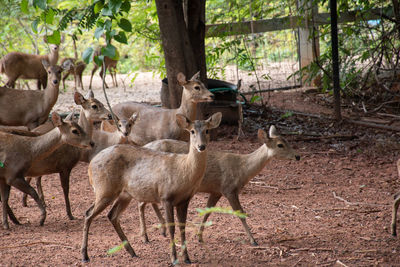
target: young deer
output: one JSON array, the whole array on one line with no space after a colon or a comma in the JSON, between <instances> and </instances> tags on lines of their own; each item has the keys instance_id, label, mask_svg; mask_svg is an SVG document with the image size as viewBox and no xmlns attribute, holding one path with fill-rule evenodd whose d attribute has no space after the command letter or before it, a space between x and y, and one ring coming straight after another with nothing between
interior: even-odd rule
<instances>
[{"instance_id":1,"label":"young deer","mask_svg":"<svg viewBox=\"0 0 400 267\"><path fill-rule=\"evenodd\" d=\"M102 66L99 66L93 60L94 67L91 73L89 88L90 90L92 87L92 79L94 74L97 70L100 67L101 67L100 74L99 72L100 77L104 80L105 88L109 88L105 80L105 75L103 76L104 72L105 74L107 70L108 69L112 78L113 85L114 87L118 87L117 79L116 74L116 68L118 61L105 56L104 59L105 69L102 64ZM97 48L94 54L94 56L99 56L101 52L101 47L100 47L98 48Z\"/></svg>"},{"instance_id":2,"label":"young deer","mask_svg":"<svg viewBox=\"0 0 400 267\"><path fill-rule=\"evenodd\" d=\"M28 54L20 52L11 52L5 55L0 61L0 73L4 73L8 78L6 85L8 87L15 88L15 82L18 78L29 79L37 79L37 85L39 91L42 85L44 89L47 87L47 83L48 79L47 74L47 69L42 67L42 60L48 61L50 65L56 65L58 60L59 54L59 45L49 44L50 52L49 54L43 55Z\"/></svg>"},{"instance_id":3,"label":"young deer","mask_svg":"<svg viewBox=\"0 0 400 267\"><path fill-rule=\"evenodd\" d=\"M119 217L129 204L132 198L141 202L162 203L165 209L171 241L171 263L176 263L177 258L174 237L175 232L173 207L176 207L181 237L181 243L185 245L185 227L188 204L200 184L204 174L207 158L207 145L209 141L209 129L218 127L221 120L221 113L216 113L207 120L193 122L181 114L176 115L177 124L190 133L190 146L188 154L179 154L159 152L131 145L116 145L105 149L95 156L90 163L88 171L89 175L89 180L95 192L95 202L86 212L83 233L82 253L83 261L89 261L87 250L89 228L93 219L108 206L113 204L112 208L108 214L108 217L121 240L126 241L125 248L132 257L136 255L120 226ZM182 246L185 263L190 263L186 246Z\"/></svg>"},{"instance_id":4,"label":"young deer","mask_svg":"<svg viewBox=\"0 0 400 267\"><path fill-rule=\"evenodd\" d=\"M71 61L66 61L62 66L52 65L47 61L43 59L41 68L44 68L48 74L47 76L49 84L47 88L43 91L19 90L2 87L0 89L0 124L11 126L25 126L29 129L32 129L47 121L50 111L55 104L58 98L61 75L62 70L68 70L71 64Z\"/></svg>"},{"instance_id":5,"label":"young deer","mask_svg":"<svg viewBox=\"0 0 400 267\"><path fill-rule=\"evenodd\" d=\"M82 61L78 61L73 58L63 58L60 64L61 64L68 60L72 62L73 63L71 68L64 74L62 79L64 91L65 89L65 81L70 74L74 76L75 90L77 90L77 86L80 86L83 91L84 89L82 81L82 74L86 67L86 64Z\"/></svg>"},{"instance_id":6,"label":"young deer","mask_svg":"<svg viewBox=\"0 0 400 267\"><path fill-rule=\"evenodd\" d=\"M41 211L40 225L43 225L46 217L46 211L44 203L40 200L36 191L25 181L24 177L28 171L33 162L43 159L64 143L84 148L88 148L94 145L90 139L80 126L74 122L70 121L63 122L58 114L53 113L52 120L56 128L45 134L36 137L16 135L0 132L0 160L3 166L0 169L0 194L2 202L3 214L3 228L9 229L7 218L7 214L12 214L11 210L8 203L10 188L12 186L31 196L35 200Z\"/></svg>"},{"instance_id":7,"label":"young deer","mask_svg":"<svg viewBox=\"0 0 400 267\"><path fill-rule=\"evenodd\" d=\"M392 213L392 222L391 226L392 234L393 236L397 236L397 211L399 207L400 203L400 192L399 192L394 195L394 201ZM397 167L399 178L400 176L400 158L397 162Z\"/></svg>"},{"instance_id":8,"label":"young deer","mask_svg":"<svg viewBox=\"0 0 400 267\"><path fill-rule=\"evenodd\" d=\"M131 133L131 137L132 141L139 145L144 145L152 141L160 139L165 139L188 140L189 136L186 131L182 130L178 125L175 119L176 114L182 114L191 120L196 120L196 104L199 102L208 102L213 100L213 94L206 88L202 82L198 80L199 73L195 74L188 82L185 76L180 72L177 77L179 82L183 87L182 98L180 107L177 109L166 109L154 107L145 104L130 102L120 103L113 107L113 110L119 118L128 118L135 112L140 112L140 119L135 125L135 127Z\"/></svg>"},{"instance_id":9,"label":"young deer","mask_svg":"<svg viewBox=\"0 0 400 267\"><path fill-rule=\"evenodd\" d=\"M233 210L237 210L244 212L239 200L239 194L245 185L263 169L270 160L275 159L293 159L300 160L300 156L293 150L287 141L278 134L275 127L271 126L269 130L269 137L261 128L258 132L258 138L264 144L251 154L237 154L225 152L214 151L210 151L207 160L207 166L205 174L200 186L196 192L210 193L206 207L214 207L222 195L227 198ZM171 140L158 140L143 146L153 150L177 153L186 153L188 149L187 143L181 141ZM144 241L148 242L144 218L145 203L140 203L139 208L140 214L141 234ZM252 245L257 245L257 243L252 235L249 227L246 222L245 218L240 218L246 233ZM203 237L204 225L211 213L207 213L204 217L198 235L199 241L203 243ZM161 223L165 220L159 216L158 205L152 205Z\"/></svg>"},{"instance_id":10,"label":"young deer","mask_svg":"<svg viewBox=\"0 0 400 267\"><path fill-rule=\"evenodd\" d=\"M69 186L70 174L72 170L76 165L90 149L83 149L66 144L58 148L46 157L41 160L34 162L26 174L28 183L30 183L32 177L36 177L36 183L39 197L44 203L44 196L41 184L41 176L58 172L64 195L66 210L69 219L73 220L74 216L72 215L69 198ZM111 119L111 114L100 101L95 98L93 92L90 90L86 98L76 91L74 95L74 100L76 104L81 106L80 114L78 124L87 134L94 141L92 134L93 130L93 123L101 120ZM26 199L26 194L23 195L23 206L27 206ZM95 141L92 148L97 145Z\"/></svg>"},{"instance_id":11,"label":"young deer","mask_svg":"<svg viewBox=\"0 0 400 267\"><path fill-rule=\"evenodd\" d=\"M134 113L128 120L122 119L118 119L118 128L114 125L111 124L108 120L102 121L100 130L93 130L93 141L95 142L95 146L92 149L84 151L84 155L82 156L81 160L86 162L90 162L99 152L108 147L119 144L126 144L137 145L131 141L130 142L129 135L131 130L135 123L138 117L137 113Z\"/></svg>"}]
</instances>

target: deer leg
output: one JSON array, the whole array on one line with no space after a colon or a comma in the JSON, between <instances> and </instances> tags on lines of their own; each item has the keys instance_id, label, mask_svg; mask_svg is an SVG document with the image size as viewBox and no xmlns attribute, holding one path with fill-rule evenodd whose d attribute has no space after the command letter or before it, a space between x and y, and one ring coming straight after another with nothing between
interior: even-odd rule
<instances>
[{"instance_id":1,"label":"deer leg","mask_svg":"<svg viewBox=\"0 0 400 267\"><path fill-rule=\"evenodd\" d=\"M44 204L39 197L37 193L25 180L23 176L19 176L8 180L8 184L31 196L34 199L38 206L41 211L40 227L41 225L42 227L46 218L46 210Z\"/></svg>"},{"instance_id":2,"label":"deer leg","mask_svg":"<svg viewBox=\"0 0 400 267\"><path fill-rule=\"evenodd\" d=\"M200 242L204 242L203 237L203 233L205 225L205 224L211 213L206 213L203 218L202 222L199 229L199 231L197 234L199 243ZM208 199L206 207L209 208L214 207L217 203L221 197L221 195L211 194L210 195Z\"/></svg>"},{"instance_id":3,"label":"deer leg","mask_svg":"<svg viewBox=\"0 0 400 267\"><path fill-rule=\"evenodd\" d=\"M145 212L146 202L140 202L138 205L139 212L140 218L140 226L141 236L144 243L149 243L149 241L146 228L145 217Z\"/></svg>"},{"instance_id":4,"label":"deer leg","mask_svg":"<svg viewBox=\"0 0 400 267\"><path fill-rule=\"evenodd\" d=\"M67 215L70 220L74 220L76 218L72 215L69 197L69 185L71 169L67 168L69 169L60 172L59 175L61 184L63 191L65 202Z\"/></svg>"},{"instance_id":5,"label":"deer leg","mask_svg":"<svg viewBox=\"0 0 400 267\"><path fill-rule=\"evenodd\" d=\"M243 209L241 206L238 196L237 192L233 192L233 193L226 195L227 198L231 206L235 211L238 210L243 213L244 213ZM258 244L255 240L251 233L249 226L248 226L245 218L238 218L240 219L242 223L244 228L247 235L250 240L251 245L256 246L258 246Z\"/></svg>"},{"instance_id":6,"label":"deer leg","mask_svg":"<svg viewBox=\"0 0 400 267\"><path fill-rule=\"evenodd\" d=\"M6 204L7 213L10 219L13 223L17 225L21 225L21 224L18 220L14 214L12 210L8 204L8 201L6 201L7 206ZM10 186L8 185L3 181L1 181L0 184L0 190L6 190L4 191L9 197L10 190ZM1 192L0 195L0 201L2 200L1 196ZM6 194L6 198L8 198L7 196Z\"/></svg>"},{"instance_id":7,"label":"deer leg","mask_svg":"<svg viewBox=\"0 0 400 267\"><path fill-rule=\"evenodd\" d=\"M156 215L158 218L161 225L161 233L165 238L166 236L166 224L165 220L162 215L158 207L158 204L154 203L150 204L152 205L154 212L155 210Z\"/></svg>"},{"instance_id":8,"label":"deer leg","mask_svg":"<svg viewBox=\"0 0 400 267\"><path fill-rule=\"evenodd\" d=\"M66 72L66 75L65 73L62 79L63 84L63 88L65 92L66 87L65 86L65 81L69 75L69 72Z\"/></svg>"},{"instance_id":9,"label":"deer leg","mask_svg":"<svg viewBox=\"0 0 400 267\"><path fill-rule=\"evenodd\" d=\"M103 69L105 68L102 67L99 74L103 81L105 86L105 88L109 88L106 82L106 76L105 74L107 70L107 68Z\"/></svg>"},{"instance_id":10,"label":"deer leg","mask_svg":"<svg viewBox=\"0 0 400 267\"><path fill-rule=\"evenodd\" d=\"M113 202L114 198L97 198L96 196L96 200L94 204L86 211L83 232L83 238L81 250L82 260L84 262L89 262L89 259L87 251L88 242L88 238L89 228L92 221L95 217L99 214L108 206Z\"/></svg>"},{"instance_id":11,"label":"deer leg","mask_svg":"<svg viewBox=\"0 0 400 267\"><path fill-rule=\"evenodd\" d=\"M27 207L27 194L25 193L23 193L22 200L22 205L23 207ZM32 177L26 177L26 181L29 185L32 179Z\"/></svg>"},{"instance_id":12,"label":"deer leg","mask_svg":"<svg viewBox=\"0 0 400 267\"><path fill-rule=\"evenodd\" d=\"M397 225L397 211L399 207L400 203L400 195L398 195L395 200L393 205L392 216L392 221L391 226L392 234L393 236L397 236L397 229L396 231Z\"/></svg>"},{"instance_id":13,"label":"deer leg","mask_svg":"<svg viewBox=\"0 0 400 267\"><path fill-rule=\"evenodd\" d=\"M36 178L36 184L37 192L39 197L42 201L45 206L46 206L44 196L43 190L41 182L42 178L42 176L40 176Z\"/></svg>"},{"instance_id":14,"label":"deer leg","mask_svg":"<svg viewBox=\"0 0 400 267\"><path fill-rule=\"evenodd\" d=\"M112 208L108 214L108 217L113 226L116 231L122 242L125 242L124 246L128 253L133 257L137 257L126 236L123 232L123 231L120 225L119 218L120 216L123 212L128 206L131 200L131 197L127 194L122 193L118 198L114 204Z\"/></svg>"},{"instance_id":15,"label":"deer leg","mask_svg":"<svg viewBox=\"0 0 400 267\"><path fill-rule=\"evenodd\" d=\"M185 263L190 264L191 264L191 262L188 255L187 248L185 232L188 204L189 206L189 200L187 200L177 206L177 216L179 223L180 234L181 238L181 242L183 251L182 251L184 258Z\"/></svg>"},{"instance_id":16,"label":"deer leg","mask_svg":"<svg viewBox=\"0 0 400 267\"><path fill-rule=\"evenodd\" d=\"M81 73L77 75L79 77L77 77L81 88L83 92L84 89L82 79L82 73Z\"/></svg>"},{"instance_id":17,"label":"deer leg","mask_svg":"<svg viewBox=\"0 0 400 267\"><path fill-rule=\"evenodd\" d=\"M92 87L92 82L93 76L96 71L98 68L98 67L99 66L95 65L91 73L90 81L89 88L90 90Z\"/></svg>"},{"instance_id":18,"label":"deer leg","mask_svg":"<svg viewBox=\"0 0 400 267\"><path fill-rule=\"evenodd\" d=\"M174 212L172 203L168 201L163 201L164 211L165 209L166 219L168 224L168 228L170 236L171 244L171 261L174 266L177 262L176 246L174 237L175 233L174 216Z\"/></svg>"},{"instance_id":19,"label":"deer leg","mask_svg":"<svg viewBox=\"0 0 400 267\"><path fill-rule=\"evenodd\" d=\"M0 180L0 192L2 203L3 216L2 219L3 227L5 230L9 230L8 217L8 212L9 208L8 203L10 188L10 186L6 184L3 180Z\"/></svg>"}]
</instances>

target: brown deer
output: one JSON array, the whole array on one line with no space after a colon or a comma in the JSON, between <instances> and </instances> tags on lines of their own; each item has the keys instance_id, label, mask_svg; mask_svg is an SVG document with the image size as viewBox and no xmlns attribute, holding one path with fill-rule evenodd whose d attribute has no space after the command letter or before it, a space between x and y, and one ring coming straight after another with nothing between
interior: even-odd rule
<instances>
[{"instance_id":1,"label":"brown deer","mask_svg":"<svg viewBox=\"0 0 400 267\"><path fill-rule=\"evenodd\" d=\"M58 60L59 54L59 45L49 44L50 53L45 55L28 54L20 52L11 52L5 55L0 61L0 73L4 73L8 78L6 85L8 87L15 88L15 82L18 78L27 79L37 79L37 85L39 91L42 85L44 90L47 86L48 77L47 76L47 69L43 67L42 62L43 60L47 61L51 65L56 65ZM63 37L60 41L63 42Z\"/></svg>"},{"instance_id":2,"label":"brown deer","mask_svg":"<svg viewBox=\"0 0 400 267\"><path fill-rule=\"evenodd\" d=\"M180 107L177 109L164 109L140 103L132 102L126 102L118 104L113 107L113 110L119 118L128 118L135 112L140 113L140 119L135 125L131 135L132 141L139 145L144 145L152 141L160 139L165 139L188 140L189 136L186 131L182 130L178 125L175 118L177 114L181 114L192 120L196 120L196 104L199 102L209 102L213 100L213 95L198 78L200 73L198 72L187 82L185 75L180 72L177 77L178 81L183 87L182 98Z\"/></svg>"},{"instance_id":3,"label":"brown deer","mask_svg":"<svg viewBox=\"0 0 400 267\"><path fill-rule=\"evenodd\" d=\"M42 65L48 74L47 76L49 84L47 88L43 91L19 90L2 87L0 89L0 125L17 126L25 126L29 129L32 129L47 121L50 111L55 104L58 98L61 75L62 70L68 70L72 62L66 60L61 67L56 65L51 65L47 60L43 60Z\"/></svg>"},{"instance_id":4,"label":"brown deer","mask_svg":"<svg viewBox=\"0 0 400 267\"><path fill-rule=\"evenodd\" d=\"M393 236L397 236L397 211L399 207L400 203L400 192L397 192L394 196L394 202L392 212L392 219L391 228L392 234ZM397 162L397 167L399 178L400 176L400 158Z\"/></svg>"},{"instance_id":5,"label":"brown deer","mask_svg":"<svg viewBox=\"0 0 400 267\"><path fill-rule=\"evenodd\" d=\"M105 74L108 69L112 78L113 84L114 87L118 87L117 79L116 74L116 69L118 61L119 60L112 59L107 56L104 56L104 65L98 66L95 61L93 61L94 67L91 73L89 88L90 90L92 87L92 79L94 74L97 70L101 66L100 74L99 72L100 77L104 80L104 84L106 88L109 88L105 80L106 76L105 78L104 72ZM94 54L94 57L98 57L101 53L101 47L100 47L98 48L97 48Z\"/></svg>"},{"instance_id":6,"label":"brown deer","mask_svg":"<svg viewBox=\"0 0 400 267\"><path fill-rule=\"evenodd\" d=\"M84 149L65 144L58 148L46 157L41 160L34 162L26 174L28 183L30 183L32 177L40 176L35 179L39 197L44 203L44 196L41 183L41 176L55 173L59 173L60 182L63 190L67 215L72 221L75 217L72 215L69 198L69 188L70 174L72 170L80 160L82 160L84 154L92 149ZM89 91L87 97L82 96L79 92L75 92L74 96L74 100L76 104L81 106L80 114L78 124L94 142L93 134L92 136L94 122L111 119L111 114L100 101L95 98L93 92ZM26 194L23 195L23 206L27 206L26 198ZM95 141L92 150L97 145Z\"/></svg>"},{"instance_id":7,"label":"brown deer","mask_svg":"<svg viewBox=\"0 0 400 267\"><path fill-rule=\"evenodd\" d=\"M206 167L207 155L207 147L209 140L209 130L218 127L221 120L221 113L216 113L207 120L193 122L181 114L176 115L177 124L190 133L190 146L188 154L179 154L159 152L131 145L116 145L103 150L93 158L89 165L88 173L90 182L95 192L95 202L86 212L83 233L83 240L81 250L83 261L89 261L87 250L89 228L92 220L108 206L113 204L108 217L121 240L125 242L124 247L132 257L136 255L120 226L119 217L129 204L132 198L141 202L162 203L165 209L171 241L171 260L174 265L177 259L174 237L175 231L173 207L176 207L181 237L181 243L185 245L185 227L188 204L201 182ZM186 245L182 246L185 263L190 263Z\"/></svg>"},{"instance_id":8,"label":"brown deer","mask_svg":"<svg viewBox=\"0 0 400 267\"><path fill-rule=\"evenodd\" d=\"M243 213L244 212L239 200L239 194L245 185L263 169L270 160L275 159L292 159L300 160L300 156L293 150L288 142L278 134L275 127L271 126L269 130L269 137L261 128L258 132L258 138L263 144L259 149L249 154L238 154L216 151L210 151L207 160L207 165L205 175L197 192L209 193L207 207L211 207L215 206L222 195L227 198L233 210L238 210ZM154 150L178 153L187 153L188 147L186 142L171 140L158 140L143 146ZM145 203L140 203L139 208L140 214L141 234L144 241L148 242L144 217ZM257 243L252 235L249 227L246 222L245 218L239 218L252 245L257 245ZM204 217L198 235L199 241L203 243L203 237L204 225L211 213L207 213ZM160 217L158 206L153 203L153 207L163 226L164 219Z\"/></svg>"},{"instance_id":9,"label":"brown deer","mask_svg":"<svg viewBox=\"0 0 400 267\"><path fill-rule=\"evenodd\" d=\"M3 228L9 229L7 214L12 214L11 210L8 203L10 188L12 186L29 195L35 200L41 211L40 225L43 225L46 217L46 211L44 203L40 199L36 191L25 181L24 177L34 161L43 159L64 143L84 148L88 148L94 145L87 135L77 123L70 121L63 121L58 114L53 113L52 120L56 128L45 134L36 137L28 136L16 135L4 132L0 132L0 160L2 163L0 170L0 194L2 202L3 214ZM13 218L18 222L15 217Z\"/></svg>"},{"instance_id":10,"label":"brown deer","mask_svg":"<svg viewBox=\"0 0 400 267\"><path fill-rule=\"evenodd\" d=\"M66 61L68 60L72 62L72 66L69 70L65 72L62 79L64 91L65 89L65 81L71 73L74 77L75 90L77 90L77 86L80 86L83 91L84 89L82 79L82 74L86 67L86 65L83 61L79 60L79 61L73 58L63 58L60 63L61 65Z\"/></svg>"}]
</instances>

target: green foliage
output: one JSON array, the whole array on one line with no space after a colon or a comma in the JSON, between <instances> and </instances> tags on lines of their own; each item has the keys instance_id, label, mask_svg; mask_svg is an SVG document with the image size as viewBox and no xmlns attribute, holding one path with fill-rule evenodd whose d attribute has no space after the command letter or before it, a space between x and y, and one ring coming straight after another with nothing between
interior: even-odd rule
<instances>
[{"instance_id":1,"label":"green foliage","mask_svg":"<svg viewBox=\"0 0 400 267\"><path fill-rule=\"evenodd\" d=\"M240 218L246 218L247 216L247 214L243 213L238 210L234 211L233 210L229 208L216 207L212 207L208 208L208 207L204 209L197 208L196 211L197 211L199 216L203 216L206 214L215 212L217 213L230 214Z\"/></svg>"},{"instance_id":2,"label":"green foliage","mask_svg":"<svg viewBox=\"0 0 400 267\"><path fill-rule=\"evenodd\" d=\"M126 240L124 241L119 245L112 248L107 251L107 254L110 255L114 254L118 252L122 249L123 249L126 244L128 244L128 243Z\"/></svg>"}]
</instances>

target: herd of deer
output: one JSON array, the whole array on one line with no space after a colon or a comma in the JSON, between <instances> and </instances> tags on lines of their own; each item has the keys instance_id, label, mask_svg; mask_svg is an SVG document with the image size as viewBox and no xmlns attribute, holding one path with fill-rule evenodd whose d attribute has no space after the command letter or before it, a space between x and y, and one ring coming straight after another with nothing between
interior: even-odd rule
<instances>
[{"instance_id":1,"label":"herd of deer","mask_svg":"<svg viewBox=\"0 0 400 267\"><path fill-rule=\"evenodd\" d=\"M177 263L175 241L174 206L177 213L182 244L185 244L185 227L189 202L196 192L209 193L207 207L215 207L221 196L225 196L234 210L244 212L238 196L245 185L263 169L271 159L284 159L301 160L299 156L278 132L274 126L270 126L268 134L263 130L258 130L258 137L262 145L251 154L238 154L219 151L208 151L211 130L219 126L222 116L219 112L204 120L196 120L196 103L213 101L213 95L199 79L198 73L188 80L182 72L178 74L177 79L183 90L180 108L174 109L163 109L140 103L128 102L118 104L113 107L116 118L94 96L91 90L85 97L77 91L75 85L74 102L80 106L79 121L75 121L73 111L64 121L56 112L51 115L52 127L41 127L48 119L50 111L57 101L62 71L81 77L85 64L77 64L75 59L64 59L58 67L58 46L50 45L50 54L42 56L12 52L0 59L0 72L5 73L9 79L5 87L0 87L0 126L26 126L29 131L6 127L0 128L0 195L2 203L2 223L4 229L9 229L8 216L14 224L20 224L8 203L11 186L25 193L22 204L26 205L26 194L34 199L41 211L40 225L45 224L46 212L40 176L59 172L68 218L73 219L69 199L69 183L71 171L80 160L89 163L88 169L89 179L95 194L95 201L85 214L81 252L83 261L90 261L87 251L89 228L94 218L108 206L113 205L107 216L131 257L137 256L120 226L119 218L133 198L138 202L141 233L144 242L148 242L144 218L145 204L150 203L161 223L163 236L168 228L171 241L171 263ZM45 87L44 91L19 90L13 88L17 78L38 79L38 87ZM245 218L240 218L251 245L257 245ZM396 212L400 202L399 196L394 203L392 233L396 235ZM204 225L210 214L204 216L198 234L199 241L203 242ZM190 263L186 244L182 246L184 261ZM36 177L37 192L29 183L31 177ZM157 205L162 204L165 214L166 222ZM101 122L101 128L93 127L95 122ZM82 89L82 78L78 78ZM400 160L398 164L400 176Z\"/></svg>"}]
</instances>

